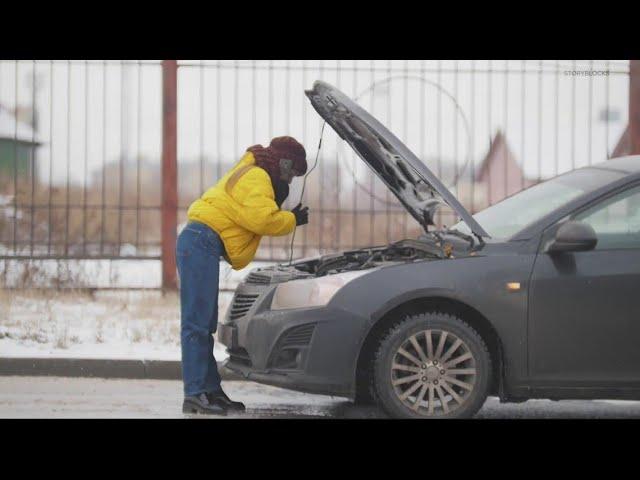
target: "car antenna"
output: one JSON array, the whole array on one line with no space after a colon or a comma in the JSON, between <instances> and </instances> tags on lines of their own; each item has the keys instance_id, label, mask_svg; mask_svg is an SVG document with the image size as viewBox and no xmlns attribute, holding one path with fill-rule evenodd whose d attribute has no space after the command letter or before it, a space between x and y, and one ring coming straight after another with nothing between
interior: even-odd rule
<instances>
[{"instance_id":1,"label":"car antenna","mask_svg":"<svg viewBox=\"0 0 640 480\"><path fill-rule=\"evenodd\" d=\"M326 120L322 124L318 146L314 163L312 167L305 175L303 179L303 184L298 204L301 204L304 194L306 183L307 178L316 167L318 163L319 155L321 148ZM290 246L289 267L292 263L293 253L293 249L297 225L294 228Z\"/></svg>"}]
</instances>

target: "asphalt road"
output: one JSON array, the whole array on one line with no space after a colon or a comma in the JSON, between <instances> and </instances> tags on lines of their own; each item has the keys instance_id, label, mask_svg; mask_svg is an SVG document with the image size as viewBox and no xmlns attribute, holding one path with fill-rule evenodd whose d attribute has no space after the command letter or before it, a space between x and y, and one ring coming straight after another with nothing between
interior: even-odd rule
<instances>
[{"instance_id":1,"label":"asphalt road","mask_svg":"<svg viewBox=\"0 0 640 480\"><path fill-rule=\"evenodd\" d=\"M0 377L0 418L190 418L181 413L181 382L164 380L115 380L83 378L35 377ZM245 402L248 412L235 417L242 418L385 418L374 408L357 407L342 398L298 393L248 382L229 381L224 383L225 390L233 398ZM616 401L560 401L534 400L519 404L500 404L496 398L490 398L478 414L478 418L640 418L640 402ZM218 418L214 417L197 416L197 418Z\"/></svg>"}]
</instances>

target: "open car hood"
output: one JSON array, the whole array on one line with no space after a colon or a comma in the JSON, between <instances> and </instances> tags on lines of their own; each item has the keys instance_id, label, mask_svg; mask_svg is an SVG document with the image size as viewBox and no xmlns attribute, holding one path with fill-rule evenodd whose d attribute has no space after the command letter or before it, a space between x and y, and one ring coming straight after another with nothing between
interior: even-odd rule
<instances>
[{"instance_id":1,"label":"open car hood","mask_svg":"<svg viewBox=\"0 0 640 480\"><path fill-rule=\"evenodd\" d=\"M437 209L442 204L448 204L477 236L489 237L485 231L470 214L418 157L414 154L394 135L370 114L342 92L331 85L321 81L315 81L312 89L305 92L317 112L355 151L390 189L409 212L427 231L429 226L434 224L433 220Z\"/></svg>"}]
</instances>

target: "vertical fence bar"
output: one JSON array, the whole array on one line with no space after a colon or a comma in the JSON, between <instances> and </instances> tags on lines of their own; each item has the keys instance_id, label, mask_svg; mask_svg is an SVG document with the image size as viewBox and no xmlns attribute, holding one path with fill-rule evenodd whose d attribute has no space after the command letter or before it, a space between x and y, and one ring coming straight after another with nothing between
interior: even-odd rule
<instances>
[{"instance_id":1,"label":"vertical fence bar","mask_svg":"<svg viewBox=\"0 0 640 480\"><path fill-rule=\"evenodd\" d=\"M142 71L142 66L140 61L138 61L137 70L137 86L136 105L137 109L136 116L136 191L135 230L135 241L136 255L139 254L140 247L139 242L140 225L141 189L141 150L140 145L141 141L142 121L142 105L141 101L142 93L142 83L141 79Z\"/></svg>"},{"instance_id":2,"label":"vertical fence bar","mask_svg":"<svg viewBox=\"0 0 640 480\"><path fill-rule=\"evenodd\" d=\"M216 163L216 169L217 175L216 179L219 180L222 176L222 160L221 137L221 118L222 104L221 81L221 68L218 64L216 67L216 156L217 154Z\"/></svg>"},{"instance_id":3,"label":"vertical fence bar","mask_svg":"<svg viewBox=\"0 0 640 480\"><path fill-rule=\"evenodd\" d=\"M575 129L576 121L576 76L572 74L571 81L571 147L571 170L574 170L576 167L576 133ZM572 71L576 72L577 68L575 59L572 63Z\"/></svg>"},{"instance_id":4,"label":"vertical fence bar","mask_svg":"<svg viewBox=\"0 0 640 480\"><path fill-rule=\"evenodd\" d=\"M526 62L523 60L521 64L521 160L521 180L520 188L521 190L525 188L526 148L525 142L526 136L525 116L526 112L526 77L527 73L526 66ZM506 192L506 195L510 195L511 192Z\"/></svg>"},{"instance_id":5,"label":"vertical fence bar","mask_svg":"<svg viewBox=\"0 0 640 480\"><path fill-rule=\"evenodd\" d=\"M437 174L438 178L442 178L442 136L442 95L438 94L437 97L437 105L436 109L437 113L437 119L436 123L437 127L436 138L436 149L437 153L436 157L437 169ZM442 60L438 60L436 82L437 85L442 85ZM441 209L438 209L436 223L441 226L442 218Z\"/></svg>"},{"instance_id":6,"label":"vertical fence bar","mask_svg":"<svg viewBox=\"0 0 640 480\"><path fill-rule=\"evenodd\" d=\"M640 154L640 60L630 60L629 96L629 128L630 150L630 154Z\"/></svg>"},{"instance_id":7,"label":"vertical fence bar","mask_svg":"<svg viewBox=\"0 0 640 480\"><path fill-rule=\"evenodd\" d=\"M476 183L475 160L474 146L475 144L475 100L476 96L475 91L475 60L471 60L470 69L471 76L470 79L470 133L471 139L467 147L467 153L470 164L470 210L471 214L475 214L475 189Z\"/></svg>"},{"instance_id":8,"label":"vertical fence bar","mask_svg":"<svg viewBox=\"0 0 640 480\"><path fill-rule=\"evenodd\" d=\"M13 233L13 251L14 255L17 255L17 230L18 226L17 222L18 214L18 177L18 120L19 106L18 97L19 93L18 88L19 80L18 76L19 62L17 59L15 63L14 92L14 131L13 154L13 162L14 166L13 173Z\"/></svg>"},{"instance_id":9,"label":"vertical fence bar","mask_svg":"<svg viewBox=\"0 0 640 480\"><path fill-rule=\"evenodd\" d=\"M53 100L54 84L53 80L54 76L53 61L51 59L50 64L49 107L49 167L48 190L48 219L47 242L47 254L51 254L52 224L52 187L53 165L54 142L53 127Z\"/></svg>"},{"instance_id":10,"label":"vertical fence bar","mask_svg":"<svg viewBox=\"0 0 640 480\"><path fill-rule=\"evenodd\" d=\"M510 65L508 60L505 60L504 81L504 92L503 119L504 117L503 146L502 144L504 158L507 159L509 154L507 142L508 134L510 133L509 124L509 67ZM502 196L497 197L497 201L509 195L509 187L508 183L509 175L509 161L506 161L505 166L505 170L503 174L503 189Z\"/></svg>"},{"instance_id":11,"label":"vertical fence bar","mask_svg":"<svg viewBox=\"0 0 640 480\"><path fill-rule=\"evenodd\" d=\"M64 256L67 257L69 253L69 238L70 208L70 192L71 158L71 125L72 121L71 98L71 78L72 72L71 65L71 61L67 61L67 83L66 87L67 109L66 140L65 149L66 155L66 184L65 193L66 197L64 210L65 214L65 226L64 249Z\"/></svg>"},{"instance_id":12,"label":"vertical fence bar","mask_svg":"<svg viewBox=\"0 0 640 480\"><path fill-rule=\"evenodd\" d=\"M162 289L177 289L175 248L177 229L177 60L163 60L162 65L162 93L163 97L162 124L162 211L161 229L162 233L161 247L162 263Z\"/></svg>"},{"instance_id":13,"label":"vertical fence bar","mask_svg":"<svg viewBox=\"0 0 640 480\"><path fill-rule=\"evenodd\" d=\"M101 213L100 236L100 255L104 254L104 248L106 228L106 169L107 121L107 62L104 60L102 67L102 143L101 158L102 162L101 175Z\"/></svg>"},{"instance_id":14,"label":"vertical fence bar","mask_svg":"<svg viewBox=\"0 0 640 480\"><path fill-rule=\"evenodd\" d=\"M306 112L305 108L306 106L305 102L301 102L302 108L302 141L303 145L307 145L307 119ZM308 228L303 228L302 252L301 254L303 257L307 255L308 241ZM306 88L308 88L306 84L307 80L306 69L306 62L303 60L301 64L302 76L302 88L303 92ZM255 79L254 81L254 92L255 90ZM254 119L255 117L255 111L254 113ZM255 106L255 99L254 104Z\"/></svg>"},{"instance_id":15,"label":"vertical fence bar","mask_svg":"<svg viewBox=\"0 0 640 480\"><path fill-rule=\"evenodd\" d=\"M34 201L36 182L36 154L37 150L36 146L36 131L38 127L36 113L36 90L37 86L36 69L36 62L33 60L32 67L32 91L31 114L31 118L32 134L31 139L32 145L30 149L31 171L30 170L31 180L31 199L30 222L30 256L34 256L34 235L35 205Z\"/></svg>"},{"instance_id":16,"label":"vertical fence bar","mask_svg":"<svg viewBox=\"0 0 640 480\"><path fill-rule=\"evenodd\" d=\"M592 165L592 150L593 130L592 113L593 105L592 107L593 87L593 76L589 76L588 81L588 133L588 165ZM593 60L590 60L589 65L590 71L593 71Z\"/></svg>"},{"instance_id":17,"label":"vertical fence bar","mask_svg":"<svg viewBox=\"0 0 640 480\"><path fill-rule=\"evenodd\" d=\"M204 92L204 87L205 83L204 74L205 70L201 62L199 69L199 134L199 159L200 177L199 181L200 183L199 196L204 192L204 180L205 176L204 161L204 107L205 103Z\"/></svg>"},{"instance_id":18,"label":"vertical fence bar","mask_svg":"<svg viewBox=\"0 0 640 480\"><path fill-rule=\"evenodd\" d=\"M605 146L607 157L607 159L611 158L611 154L609 148L609 130L610 122L606 122L605 129ZM609 74L605 78L605 91L606 107L606 111L609 112L610 110L609 86ZM610 68L610 64L608 60L605 67L608 72Z\"/></svg>"},{"instance_id":19,"label":"vertical fence bar","mask_svg":"<svg viewBox=\"0 0 640 480\"><path fill-rule=\"evenodd\" d=\"M454 163L453 168L453 178L456 183L451 185L455 192L456 196L459 196L459 164L458 157L459 153L458 148L458 112L454 110L453 115L453 159ZM459 65L458 60L454 60L453 79L453 95L455 99L458 99L458 77Z\"/></svg>"},{"instance_id":20,"label":"vertical fence bar","mask_svg":"<svg viewBox=\"0 0 640 480\"><path fill-rule=\"evenodd\" d=\"M487 83L487 103L486 107L488 116L487 121L487 127L489 138L489 150L491 150L493 140L492 123L492 63L490 59L488 62ZM487 167L487 189L486 187L487 198L484 207L492 204L492 183L491 172ZM481 164L481 170L486 167Z\"/></svg>"},{"instance_id":21,"label":"vertical fence bar","mask_svg":"<svg viewBox=\"0 0 640 480\"><path fill-rule=\"evenodd\" d=\"M387 95L386 106L388 127L393 131L393 121L392 98L392 89L393 85L391 79L393 74L392 69L392 60L388 60L386 72L387 82L386 81ZM384 188L385 212L385 229L386 227L385 243L389 243L391 236L391 202L388 188Z\"/></svg>"},{"instance_id":22,"label":"vertical fence bar","mask_svg":"<svg viewBox=\"0 0 640 480\"><path fill-rule=\"evenodd\" d=\"M125 177L125 160L128 168L128 138L129 140L128 128L128 68L124 62L120 62L120 147L118 197L118 233L116 249L113 254L118 256L122 255L123 231L123 215L124 199Z\"/></svg>"},{"instance_id":23,"label":"vertical fence bar","mask_svg":"<svg viewBox=\"0 0 640 480\"><path fill-rule=\"evenodd\" d=\"M85 90L84 107L84 136L83 183L83 190L82 203L83 207L82 212L82 236L83 240L82 251L83 255L86 255L87 235L87 179L89 150L89 89L88 62L85 59L84 66L84 86Z\"/></svg>"},{"instance_id":24,"label":"vertical fence bar","mask_svg":"<svg viewBox=\"0 0 640 480\"><path fill-rule=\"evenodd\" d=\"M537 138L537 163L538 161L537 170L538 170L537 183L541 182L542 174L542 117L543 113L542 112L543 85L542 76L543 66L542 61L539 61L538 70L538 133Z\"/></svg>"},{"instance_id":25,"label":"vertical fence bar","mask_svg":"<svg viewBox=\"0 0 640 480\"><path fill-rule=\"evenodd\" d=\"M268 66L268 139L268 143L273 137L273 117L274 119L273 110L273 61L269 59ZM268 236L268 241L269 257L274 258L273 236ZM238 76L237 61L236 64L235 76L236 82L235 92L238 92ZM238 118L237 93L236 96L236 115L234 118ZM238 129L238 123L236 119L235 129L236 133ZM236 141L236 153L238 150L238 146ZM237 132L236 137L237 139Z\"/></svg>"},{"instance_id":26,"label":"vertical fence bar","mask_svg":"<svg viewBox=\"0 0 640 480\"><path fill-rule=\"evenodd\" d=\"M553 176L558 175L559 167L559 107L560 87L559 76L560 68L559 63L560 62L556 61L555 76L555 92L554 103L555 123L554 152L554 171Z\"/></svg>"},{"instance_id":27,"label":"vertical fence bar","mask_svg":"<svg viewBox=\"0 0 640 480\"><path fill-rule=\"evenodd\" d=\"M335 149L335 179L334 186L336 189L336 199L337 197L336 211L333 216L334 226L334 243L331 248L335 251L340 249L341 237L341 216L342 208L340 172L338 148ZM341 65L340 60L337 60L336 81L336 85L338 89L342 89L341 80Z\"/></svg>"},{"instance_id":28,"label":"vertical fence bar","mask_svg":"<svg viewBox=\"0 0 640 480\"><path fill-rule=\"evenodd\" d=\"M360 216L358 208L358 187L356 184L356 179L352 178L351 186L352 190L352 205L353 219L352 240L350 249L355 249L357 244L358 232L358 228ZM356 60L353 60L353 66L352 89L354 97L358 94L358 64ZM355 162L352 161L354 175L357 170L356 169ZM350 159L354 160L353 153L351 153ZM343 162L347 162L346 157Z\"/></svg>"},{"instance_id":29,"label":"vertical fence bar","mask_svg":"<svg viewBox=\"0 0 640 480\"><path fill-rule=\"evenodd\" d=\"M405 78L404 79L404 106L403 125L405 140L405 142L409 142L408 126L409 120L409 110L408 87L408 81L409 69L408 60L405 60L404 65L404 69L403 73ZM408 230L407 215L404 211L400 214L401 216L402 224L403 238L408 238Z\"/></svg>"},{"instance_id":30,"label":"vertical fence bar","mask_svg":"<svg viewBox=\"0 0 640 480\"><path fill-rule=\"evenodd\" d=\"M325 253L323 249L323 233L325 228L324 205L323 198L324 200L325 184L325 168L323 159L319 159L319 179L320 183L319 194L319 212L318 245L319 254L321 255ZM324 81L324 64L322 60L319 60L319 78ZM317 131L320 132L323 120L318 115L318 127Z\"/></svg>"},{"instance_id":31,"label":"vertical fence bar","mask_svg":"<svg viewBox=\"0 0 640 480\"><path fill-rule=\"evenodd\" d=\"M370 221L369 230L369 245L374 245L374 225L376 217L376 206L374 202L375 185L374 180L374 175L370 168L368 169L369 183L370 187L369 204L369 217ZM375 116L374 105L375 86L369 97L369 110L371 115ZM373 85L375 81L375 74L374 69L375 65L374 60L370 60L369 71L370 69L370 84Z\"/></svg>"}]
</instances>

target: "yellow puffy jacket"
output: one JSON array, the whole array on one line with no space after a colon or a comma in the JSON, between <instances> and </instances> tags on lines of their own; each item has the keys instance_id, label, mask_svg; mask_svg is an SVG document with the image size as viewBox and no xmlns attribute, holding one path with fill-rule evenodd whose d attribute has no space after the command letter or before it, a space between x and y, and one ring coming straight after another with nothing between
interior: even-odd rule
<instances>
[{"instance_id":1,"label":"yellow puffy jacket","mask_svg":"<svg viewBox=\"0 0 640 480\"><path fill-rule=\"evenodd\" d=\"M217 184L210 188L198 199L191 204L187 213L188 219L206 224L218 233L223 242L226 252L225 258L232 266L233 270L240 270L252 261L263 235L279 236L291 233L295 227L295 215L289 211L280 210L275 201L275 195L269 175L265 170L255 165L255 158L251 152L247 152L233 168Z\"/></svg>"}]
</instances>

